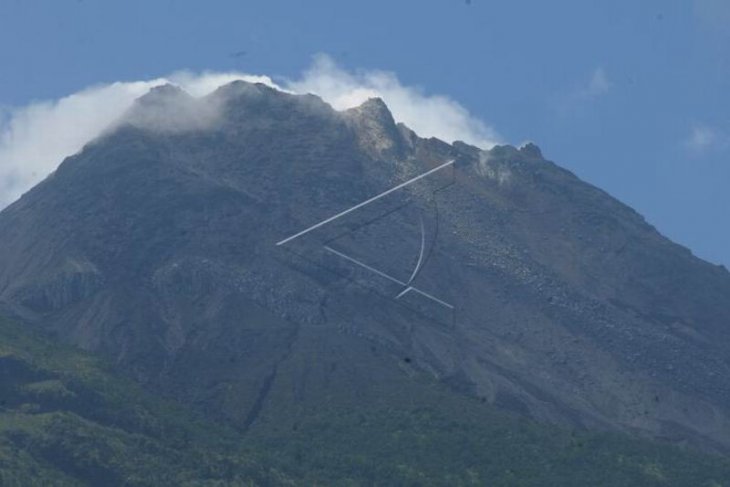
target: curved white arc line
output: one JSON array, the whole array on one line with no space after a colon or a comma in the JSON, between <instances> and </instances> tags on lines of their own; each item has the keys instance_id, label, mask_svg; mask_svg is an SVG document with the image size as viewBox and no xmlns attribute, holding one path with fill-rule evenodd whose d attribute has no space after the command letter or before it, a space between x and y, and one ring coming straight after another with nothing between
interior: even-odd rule
<instances>
[{"instance_id":1,"label":"curved white arc line","mask_svg":"<svg viewBox=\"0 0 730 487\"><path fill-rule=\"evenodd\" d=\"M403 282L385 273L363 263L356 259L351 257L328 246L324 246L325 250L334 254L348 261L368 270L397 284L404 285ZM412 291L436 302L448 308L453 310L454 306L435 297L421 290L411 286L406 286L406 289L398 297L405 295L407 292Z\"/></svg>"},{"instance_id":2,"label":"curved white arc line","mask_svg":"<svg viewBox=\"0 0 730 487\"><path fill-rule=\"evenodd\" d=\"M416 266L406 284L407 286L411 284L418 274L423 263L423 258L425 254L425 244L426 240L425 233L425 226L423 216L421 213L419 216L420 221L421 239L421 246L419 255L418 260Z\"/></svg>"}]
</instances>

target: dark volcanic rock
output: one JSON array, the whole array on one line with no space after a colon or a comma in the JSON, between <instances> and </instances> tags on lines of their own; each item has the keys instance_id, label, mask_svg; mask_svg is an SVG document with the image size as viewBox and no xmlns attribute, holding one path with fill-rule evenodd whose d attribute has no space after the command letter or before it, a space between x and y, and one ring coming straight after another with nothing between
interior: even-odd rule
<instances>
[{"instance_id":1,"label":"dark volcanic rock","mask_svg":"<svg viewBox=\"0 0 730 487\"><path fill-rule=\"evenodd\" d=\"M394 120L381 100L370 100L361 107L339 113L316 97L284 94L263 85L235 82L200 100L167 86L142 98L119 125L65 161L54 174L0 214L0 306L69 342L109 355L137 379L248 429L290 418L326 403L385 402L427 375L446 382L453 390L545 421L636 432L720 449L730 448L730 275L663 237L633 210L543 158L537 146L499 146L487 151L464 144L421 138ZM446 181L414 184L404 190L406 206L368 206L371 216L342 224L343 234L332 233L331 245L406 282L417 261L424 264L411 285L453 306L453 311L412 291L399 298L383 292L382 277L335 258L309 255L311 241L300 247L275 244L285 238L450 160L455 160ZM438 238L420 245L420 227Z\"/></svg>"}]
</instances>

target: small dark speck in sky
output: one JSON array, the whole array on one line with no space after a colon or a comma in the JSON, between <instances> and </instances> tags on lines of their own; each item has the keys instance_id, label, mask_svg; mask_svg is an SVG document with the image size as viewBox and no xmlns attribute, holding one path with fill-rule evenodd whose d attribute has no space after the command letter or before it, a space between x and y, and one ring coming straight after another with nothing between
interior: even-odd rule
<instances>
[{"instance_id":1,"label":"small dark speck in sky","mask_svg":"<svg viewBox=\"0 0 730 487\"><path fill-rule=\"evenodd\" d=\"M658 21L662 21L664 18L664 14L662 13L658 13L656 17L656 18Z\"/></svg>"},{"instance_id":2,"label":"small dark speck in sky","mask_svg":"<svg viewBox=\"0 0 730 487\"><path fill-rule=\"evenodd\" d=\"M241 51L237 51L230 54L231 57L236 58L240 58L246 56L247 52L248 51L242 50Z\"/></svg>"},{"instance_id":3,"label":"small dark speck in sky","mask_svg":"<svg viewBox=\"0 0 730 487\"><path fill-rule=\"evenodd\" d=\"M472 1L473 0L465 0L465 4L467 5L471 5Z\"/></svg>"}]
</instances>

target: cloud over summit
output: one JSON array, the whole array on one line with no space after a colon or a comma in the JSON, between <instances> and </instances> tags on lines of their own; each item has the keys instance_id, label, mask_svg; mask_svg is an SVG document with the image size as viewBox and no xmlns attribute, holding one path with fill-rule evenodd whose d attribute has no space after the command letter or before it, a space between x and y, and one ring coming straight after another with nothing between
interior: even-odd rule
<instances>
[{"instance_id":1,"label":"cloud over summit","mask_svg":"<svg viewBox=\"0 0 730 487\"><path fill-rule=\"evenodd\" d=\"M114 124L132 105L135 100L155 87L170 83L178 86L195 97L205 96L222 85L238 80L263 83L283 91L298 93L315 93L337 109L351 108L374 96L382 98L388 105L397 121L403 122L422 136L434 136L450 142L460 140L486 148L495 144L498 138L493 129L473 116L462 106L446 96L425 94L421 89L402 85L394 73L379 71L348 72L339 67L327 56L319 56L308 70L298 79L274 83L270 77L234 72L179 72L166 77L143 81L119 82L91 87L56 100L37 102L19 108L0 108L0 210L9 204L56 169L63 159L80 151L83 146Z\"/></svg>"},{"instance_id":2,"label":"cloud over summit","mask_svg":"<svg viewBox=\"0 0 730 487\"><path fill-rule=\"evenodd\" d=\"M339 68L328 56L318 56L312 66L304 74L300 80L287 82L285 88L298 93L310 92L320 96L338 110L355 107L372 97L381 97L393 114L396 121L403 123L423 137L437 137L450 143L458 139L484 148L491 148L499 138L493 129L480 120L472 116L463 106L446 96L425 94L420 88L402 85L394 73L383 71L368 71L351 73Z\"/></svg>"}]
</instances>

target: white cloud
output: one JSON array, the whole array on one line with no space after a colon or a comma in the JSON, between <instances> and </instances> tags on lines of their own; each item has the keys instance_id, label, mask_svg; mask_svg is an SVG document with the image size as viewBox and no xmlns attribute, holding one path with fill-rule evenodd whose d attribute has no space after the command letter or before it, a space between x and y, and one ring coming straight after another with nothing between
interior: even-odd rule
<instances>
[{"instance_id":1,"label":"white cloud","mask_svg":"<svg viewBox=\"0 0 730 487\"><path fill-rule=\"evenodd\" d=\"M713 150L727 148L730 144L730 136L715 128L705 125L695 125L691 130L690 134L684 142L687 148L696 155L701 155Z\"/></svg>"},{"instance_id":2,"label":"white cloud","mask_svg":"<svg viewBox=\"0 0 730 487\"><path fill-rule=\"evenodd\" d=\"M603 68L601 67L596 67L590 75L590 78L579 85L567 96L568 102L573 104L585 102L599 97L607 93L611 89L611 84Z\"/></svg>"},{"instance_id":3,"label":"white cloud","mask_svg":"<svg viewBox=\"0 0 730 487\"><path fill-rule=\"evenodd\" d=\"M437 137L448 142L459 140L485 148L490 148L500 139L495 131L483 122L470 114L463 106L446 96L426 94L418 88L402 85L394 73L382 71L368 71L356 73L350 73L336 66L328 56L320 56L315 59L313 66L304 73L302 79L288 82L286 87L297 93L310 92L321 96L336 109L344 109L357 106L371 97L379 97L383 99L392 112L396 120L405 124L423 137Z\"/></svg>"},{"instance_id":4,"label":"white cloud","mask_svg":"<svg viewBox=\"0 0 730 487\"><path fill-rule=\"evenodd\" d=\"M708 127L701 126L692 128L692 132L687 142L690 147L697 150L705 150L714 143L717 138L715 131Z\"/></svg>"},{"instance_id":5,"label":"white cloud","mask_svg":"<svg viewBox=\"0 0 730 487\"><path fill-rule=\"evenodd\" d=\"M199 74L188 71L180 71L168 77L170 83L180 86L187 92L193 96L197 97L204 96L212 92L219 87L237 80L242 80L254 83L261 83L277 89L282 90L282 88L274 83L270 77L262 75L253 75L236 72L228 72L224 73L216 72L204 72Z\"/></svg>"},{"instance_id":6,"label":"white cloud","mask_svg":"<svg viewBox=\"0 0 730 487\"><path fill-rule=\"evenodd\" d=\"M607 94L611 89L612 85L603 67L598 66L594 69L588 78L578 84L570 91L554 98L551 102L559 116L570 116L581 112L595 100Z\"/></svg>"},{"instance_id":7,"label":"white cloud","mask_svg":"<svg viewBox=\"0 0 730 487\"><path fill-rule=\"evenodd\" d=\"M461 105L445 96L425 94L421 89L402 85L393 73L378 71L351 73L339 68L327 56L320 56L299 80L288 80L278 86L268 77L235 72L220 73L212 72L199 73L179 72L167 77L144 81L120 82L88 88L57 100L35 102L23 107L0 109L0 210L53 171L65 157L75 154L87 143L99 135L132 106L134 100L154 87L169 83L178 85L193 96L204 96L224 84L241 79L252 82L260 82L284 91L300 93L310 92L318 95L338 109L345 109L358 105L370 97L379 96L388 104L396 120L404 123L422 136L434 136L450 142L458 139L485 148L493 146L498 139L493 129L474 117Z\"/></svg>"},{"instance_id":8,"label":"white cloud","mask_svg":"<svg viewBox=\"0 0 730 487\"><path fill-rule=\"evenodd\" d=\"M64 157L76 153L90 140L96 136L130 106L133 100L161 82L159 79L145 82L118 83L86 89L55 101L37 102L18 109L10 109L0 122L0 207L5 206L52 171Z\"/></svg>"},{"instance_id":9,"label":"white cloud","mask_svg":"<svg viewBox=\"0 0 730 487\"><path fill-rule=\"evenodd\" d=\"M703 27L707 28L717 33L724 34L730 33L730 3L726 0L695 0L693 5L695 17Z\"/></svg>"},{"instance_id":10,"label":"white cloud","mask_svg":"<svg viewBox=\"0 0 730 487\"><path fill-rule=\"evenodd\" d=\"M581 93L582 97L587 98L594 98L608 92L611 86L603 68L598 66L594 71L588 84Z\"/></svg>"}]
</instances>

